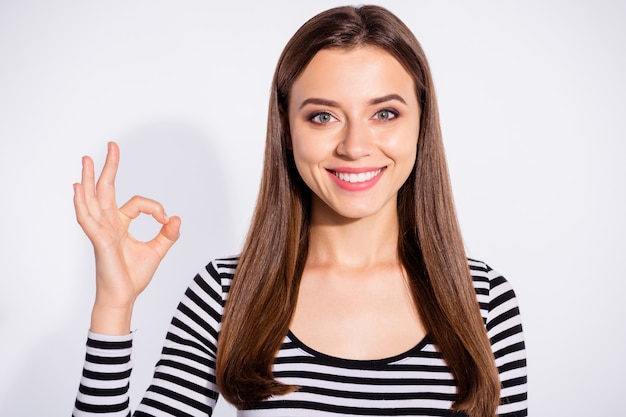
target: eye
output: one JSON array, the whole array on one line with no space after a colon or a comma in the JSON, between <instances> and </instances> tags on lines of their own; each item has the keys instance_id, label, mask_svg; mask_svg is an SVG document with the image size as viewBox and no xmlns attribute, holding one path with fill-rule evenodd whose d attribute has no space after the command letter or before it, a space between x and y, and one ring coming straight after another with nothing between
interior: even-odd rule
<instances>
[{"instance_id":1,"label":"eye","mask_svg":"<svg viewBox=\"0 0 626 417\"><path fill-rule=\"evenodd\" d=\"M320 111L322 112L317 112L311 115L309 118L310 121L319 124L327 124L333 121L334 120L336 120L334 116L328 112Z\"/></svg>"},{"instance_id":2,"label":"eye","mask_svg":"<svg viewBox=\"0 0 626 417\"><path fill-rule=\"evenodd\" d=\"M382 109L375 113L374 118L379 120L384 121L390 120L395 118L399 115L396 111L389 109Z\"/></svg>"}]
</instances>

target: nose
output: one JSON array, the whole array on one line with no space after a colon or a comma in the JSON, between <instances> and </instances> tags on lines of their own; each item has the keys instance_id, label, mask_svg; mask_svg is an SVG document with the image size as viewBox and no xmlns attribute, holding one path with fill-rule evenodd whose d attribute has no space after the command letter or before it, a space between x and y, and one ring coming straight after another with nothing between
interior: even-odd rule
<instances>
[{"instance_id":1,"label":"nose","mask_svg":"<svg viewBox=\"0 0 626 417\"><path fill-rule=\"evenodd\" d=\"M371 154L373 148L372 133L367 127L359 123L351 123L347 123L342 131L342 136L340 141L337 146L336 151L338 155L348 159L355 160Z\"/></svg>"}]
</instances>

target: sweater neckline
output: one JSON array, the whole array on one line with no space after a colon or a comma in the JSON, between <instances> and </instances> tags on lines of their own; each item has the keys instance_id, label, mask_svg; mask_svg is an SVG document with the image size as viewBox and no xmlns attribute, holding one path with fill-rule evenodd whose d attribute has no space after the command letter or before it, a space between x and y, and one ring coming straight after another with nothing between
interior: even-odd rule
<instances>
[{"instance_id":1,"label":"sweater neckline","mask_svg":"<svg viewBox=\"0 0 626 417\"><path fill-rule=\"evenodd\" d=\"M331 364L352 365L360 368L395 363L422 351L427 345L431 343L431 340L428 334L412 348L399 354L388 357L376 359L354 359L338 357L323 353L316 350L307 345L303 342L289 329L287 336L290 342L307 353L323 361Z\"/></svg>"}]
</instances>

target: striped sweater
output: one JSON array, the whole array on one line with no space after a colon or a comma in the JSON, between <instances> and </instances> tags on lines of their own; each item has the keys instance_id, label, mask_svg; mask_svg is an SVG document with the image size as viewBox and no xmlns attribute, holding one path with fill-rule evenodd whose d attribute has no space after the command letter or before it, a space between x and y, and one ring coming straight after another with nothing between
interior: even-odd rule
<instances>
[{"instance_id":1,"label":"striped sweater","mask_svg":"<svg viewBox=\"0 0 626 417\"><path fill-rule=\"evenodd\" d=\"M262 402L250 409L238 410L238 417L395 416L460 416L450 410L456 391L455 380L428 335L409 352L382 360L346 360L325 355L310 348L289 331L274 362L274 375L280 382L301 387L298 391ZM215 364L217 340L224 303L228 294L237 258L215 260L196 276L176 310L152 382L134 415L139 416L210 416L218 398L218 391L215 380ZM519 417L527 415L526 358L522 328L515 294L505 279L482 262L470 260L470 267L480 308L492 346L502 385L498 416ZM73 415L77 417L94 416L130 416L128 392L131 369L132 336L107 336L90 333L88 337L86 359Z\"/></svg>"}]
</instances>

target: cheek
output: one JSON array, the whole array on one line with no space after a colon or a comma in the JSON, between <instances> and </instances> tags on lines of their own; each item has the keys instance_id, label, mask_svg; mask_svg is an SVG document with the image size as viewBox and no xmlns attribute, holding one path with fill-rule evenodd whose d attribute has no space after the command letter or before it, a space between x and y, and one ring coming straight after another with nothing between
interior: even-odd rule
<instances>
[{"instance_id":1,"label":"cheek","mask_svg":"<svg viewBox=\"0 0 626 417\"><path fill-rule=\"evenodd\" d=\"M393 153L392 159L394 159L398 169L402 178L402 182L404 183L413 170L417 157L417 135L413 129L411 129L404 135L398 137L394 143L392 148L389 148L389 152Z\"/></svg>"},{"instance_id":2,"label":"cheek","mask_svg":"<svg viewBox=\"0 0 626 417\"><path fill-rule=\"evenodd\" d=\"M294 148L294 160L295 166L297 173L302 181L311 192L317 189L316 185L318 182L315 178L315 172L313 169L313 164L309 162L306 156L301 153L298 153Z\"/></svg>"},{"instance_id":3,"label":"cheek","mask_svg":"<svg viewBox=\"0 0 626 417\"><path fill-rule=\"evenodd\" d=\"M319 177L321 172L319 161L306 147L300 148L294 147L293 154L296 169L301 178L310 189L316 181L315 178Z\"/></svg>"},{"instance_id":4,"label":"cheek","mask_svg":"<svg viewBox=\"0 0 626 417\"><path fill-rule=\"evenodd\" d=\"M317 164L321 163L329 157L333 155L334 151L334 145L332 137L328 135L323 135L318 132L307 131L307 129L298 129L297 127L292 130L291 142L294 158L297 164Z\"/></svg>"},{"instance_id":5,"label":"cheek","mask_svg":"<svg viewBox=\"0 0 626 417\"><path fill-rule=\"evenodd\" d=\"M393 154L393 159L403 163L407 162L412 164L415 161L417 152L417 142L418 144L416 129L411 128L407 128L394 134L386 140L385 144L388 152Z\"/></svg>"},{"instance_id":6,"label":"cheek","mask_svg":"<svg viewBox=\"0 0 626 417\"><path fill-rule=\"evenodd\" d=\"M292 130L291 143L291 149L293 153L293 157L296 168L300 176L310 188L310 180L312 167L315 163L316 159L315 151L315 147L309 145L308 141L296 129Z\"/></svg>"}]
</instances>

